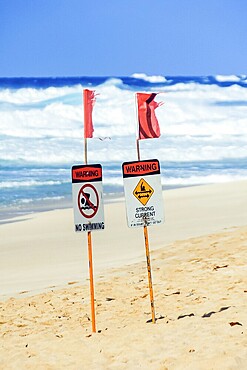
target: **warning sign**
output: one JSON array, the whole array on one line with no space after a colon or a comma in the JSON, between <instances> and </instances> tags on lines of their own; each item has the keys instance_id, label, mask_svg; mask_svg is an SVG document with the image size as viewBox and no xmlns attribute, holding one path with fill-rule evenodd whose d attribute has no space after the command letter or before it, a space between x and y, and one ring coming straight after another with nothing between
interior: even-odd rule
<instances>
[{"instance_id":1,"label":"warning sign","mask_svg":"<svg viewBox=\"0 0 247 370\"><path fill-rule=\"evenodd\" d=\"M144 180L146 179L141 178L133 192L134 196L144 205L146 205L149 200L154 192L154 191L150 185Z\"/></svg>"},{"instance_id":2,"label":"warning sign","mask_svg":"<svg viewBox=\"0 0 247 370\"><path fill-rule=\"evenodd\" d=\"M102 168L100 164L94 165L77 165L72 167L72 186L73 202L75 226L75 232L98 230L101 230L105 228L104 221L103 199L102 178Z\"/></svg>"},{"instance_id":3,"label":"warning sign","mask_svg":"<svg viewBox=\"0 0 247 370\"><path fill-rule=\"evenodd\" d=\"M128 226L131 227L147 226L160 224L164 222L164 213L163 206L162 189L160 175L160 167L158 159L139 161L130 162L126 162L122 165L126 205L126 209Z\"/></svg>"}]
</instances>

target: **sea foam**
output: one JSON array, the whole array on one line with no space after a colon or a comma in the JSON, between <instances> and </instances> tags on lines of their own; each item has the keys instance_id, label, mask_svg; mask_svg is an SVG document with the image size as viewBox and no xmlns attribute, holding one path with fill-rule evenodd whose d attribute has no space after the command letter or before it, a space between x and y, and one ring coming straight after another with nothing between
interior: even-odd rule
<instances>
[{"instance_id":1,"label":"sea foam","mask_svg":"<svg viewBox=\"0 0 247 370\"><path fill-rule=\"evenodd\" d=\"M156 101L165 103L155 111L162 131L160 139L140 140L141 158L156 158L160 160L162 171L162 185L167 186L182 186L247 178L247 127L246 123L247 105L247 93L246 76L216 76L192 77L150 76L140 73L136 73L129 77L41 79L0 79L0 144L0 179L1 195L0 204L9 201L11 187L20 191L12 197L15 201L27 198L27 189L30 189L30 198L35 199L70 196L70 168L73 164L84 163L83 118L82 93L84 88L94 89L97 95L93 112L94 138L88 140L88 158L91 163L101 163L103 167L104 192L123 191L121 169L121 162L137 159L136 142L137 122L136 91L157 92Z\"/></svg>"}]
</instances>

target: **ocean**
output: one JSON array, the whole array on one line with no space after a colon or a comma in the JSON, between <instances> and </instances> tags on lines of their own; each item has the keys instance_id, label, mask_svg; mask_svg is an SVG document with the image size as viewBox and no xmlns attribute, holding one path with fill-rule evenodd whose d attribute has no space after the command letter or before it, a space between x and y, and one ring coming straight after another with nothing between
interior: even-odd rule
<instances>
[{"instance_id":1,"label":"ocean","mask_svg":"<svg viewBox=\"0 0 247 370\"><path fill-rule=\"evenodd\" d=\"M123 196L123 183L121 167L123 162L137 160L136 143L137 117L135 92L157 92L156 101L165 103L155 110L160 125L161 135L159 139L140 140L141 159L159 159L161 166L162 187L166 189L179 187L247 179L247 76L172 76L150 76L136 73L128 77L68 77L46 78L0 78L0 218L2 219L31 212L72 206L71 165L84 163L83 117L82 92L84 88L93 89L98 93L93 111L94 139L88 139L88 163L100 163L103 168L103 187L106 198L109 202L114 195Z\"/></svg>"}]
</instances>

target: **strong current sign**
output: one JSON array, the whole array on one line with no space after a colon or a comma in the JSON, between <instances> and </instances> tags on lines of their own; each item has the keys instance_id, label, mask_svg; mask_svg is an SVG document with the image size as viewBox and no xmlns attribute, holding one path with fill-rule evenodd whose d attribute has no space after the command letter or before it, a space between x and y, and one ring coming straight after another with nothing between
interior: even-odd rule
<instances>
[{"instance_id":1,"label":"strong current sign","mask_svg":"<svg viewBox=\"0 0 247 370\"><path fill-rule=\"evenodd\" d=\"M163 206L162 189L160 175L160 165L157 159L152 160L125 162L122 166L125 197L126 202L127 222L129 227L134 227L156 225L160 224L164 222L164 213Z\"/></svg>"},{"instance_id":2,"label":"strong current sign","mask_svg":"<svg viewBox=\"0 0 247 370\"><path fill-rule=\"evenodd\" d=\"M104 229L104 218L103 199L102 176L102 168L100 164L94 164L92 165L76 165L72 167L72 186L73 204L74 212L75 232L84 232Z\"/></svg>"}]
</instances>

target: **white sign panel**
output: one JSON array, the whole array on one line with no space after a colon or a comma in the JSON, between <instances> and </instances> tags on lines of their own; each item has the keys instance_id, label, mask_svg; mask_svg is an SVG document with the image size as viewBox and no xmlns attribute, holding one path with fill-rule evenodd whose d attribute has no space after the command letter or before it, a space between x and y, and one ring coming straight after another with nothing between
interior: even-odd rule
<instances>
[{"instance_id":1,"label":"white sign panel","mask_svg":"<svg viewBox=\"0 0 247 370\"><path fill-rule=\"evenodd\" d=\"M130 162L126 162L122 164L125 197L126 204L127 222L129 227L134 227L156 225L164 223L164 214L161 182L160 175L160 167L158 159L139 161Z\"/></svg>"},{"instance_id":2,"label":"white sign panel","mask_svg":"<svg viewBox=\"0 0 247 370\"><path fill-rule=\"evenodd\" d=\"M96 164L92 165L76 165L72 167L72 184L73 206L74 212L75 232L84 232L98 230L103 230L105 226L104 221L103 195L102 180L102 168L100 164Z\"/></svg>"}]
</instances>

